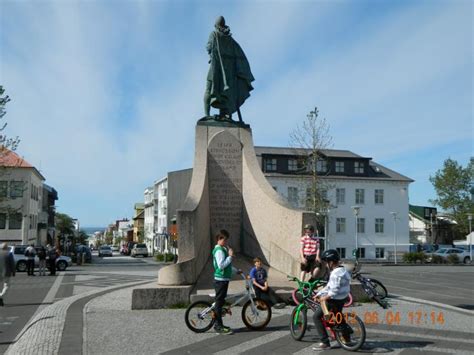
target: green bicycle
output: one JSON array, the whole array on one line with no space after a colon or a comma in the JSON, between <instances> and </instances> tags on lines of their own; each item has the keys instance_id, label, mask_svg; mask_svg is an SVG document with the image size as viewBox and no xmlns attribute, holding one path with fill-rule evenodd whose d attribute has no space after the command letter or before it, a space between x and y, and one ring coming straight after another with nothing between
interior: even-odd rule
<instances>
[{"instance_id":1,"label":"green bicycle","mask_svg":"<svg viewBox=\"0 0 474 355\"><path fill-rule=\"evenodd\" d=\"M330 337L338 342L343 349L350 351L356 351L365 343L366 333L365 326L361 319L354 313L341 313L335 314L330 311L328 320L324 315L321 319ZM303 282L296 278L288 276L289 280L297 282L299 291L303 297L302 302L294 308L291 314L290 331L293 338L298 341L303 338L307 329L308 318L307 313L308 309L315 311L316 307L320 307L319 302L313 298L313 291L321 285L326 283L322 280L317 279L313 282Z\"/></svg>"}]
</instances>

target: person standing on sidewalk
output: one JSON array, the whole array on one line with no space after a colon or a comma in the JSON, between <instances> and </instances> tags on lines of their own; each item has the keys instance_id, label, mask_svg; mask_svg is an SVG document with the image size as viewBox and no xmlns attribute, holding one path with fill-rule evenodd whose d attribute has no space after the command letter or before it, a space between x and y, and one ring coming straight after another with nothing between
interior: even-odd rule
<instances>
[{"instance_id":1,"label":"person standing on sidewalk","mask_svg":"<svg viewBox=\"0 0 474 355\"><path fill-rule=\"evenodd\" d=\"M25 253L26 260L27 272L28 276L35 276L34 271L35 261L36 251L34 247L34 244L32 244L26 248Z\"/></svg>"},{"instance_id":2,"label":"person standing on sidewalk","mask_svg":"<svg viewBox=\"0 0 474 355\"><path fill-rule=\"evenodd\" d=\"M39 275L42 276L46 276L46 251L44 247L45 246L40 246L40 247L37 254L38 255L39 263Z\"/></svg>"},{"instance_id":3,"label":"person standing on sidewalk","mask_svg":"<svg viewBox=\"0 0 474 355\"><path fill-rule=\"evenodd\" d=\"M229 283L233 272L240 273L241 271L232 267L232 262L234 254L233 250L229 247L227 245L229 237L229 232L223 229L217 234L216 239L217 243L212 252L213 257L214 275L215 299L215 313L216 320L214 328L217 333L222 334L232 334L231 328L224 326L222 319L222 309L225 303L225 297L226 299Z\"/></svg>"},{"instance_id":4,"label":"person standing on sidewalk","mask_svg":"<svg viewBox=\"0 0 474 355\"><path fill-rule=\"evenodd\" d=\"M6 243L2 243L0 250L0 306L4 306L4 302L3 299L6 294L8 289L10 285L10 278L15 275L15 264L13 256L8 250L8 247Z\"/></svg>"},{"instance_id":5,"label":"person standing on sidewalk","mask_svg":"<svg viewBox=\"0 0 474 355\"><path fill-rule=\"evenodd\" d=\"M56 259L58 255L56 248L54 246L48 245L47 248L47 257L50 270L50 275L53 275L53 277L56 273Z\"/></svg>"}]
</instances>

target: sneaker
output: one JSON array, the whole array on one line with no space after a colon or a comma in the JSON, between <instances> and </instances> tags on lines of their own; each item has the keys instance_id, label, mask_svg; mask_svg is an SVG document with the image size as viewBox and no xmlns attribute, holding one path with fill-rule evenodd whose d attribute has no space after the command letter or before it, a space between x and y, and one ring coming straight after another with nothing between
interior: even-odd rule
<instances>
[{"instance_id":1,"label":"sneaker","mask_svg":"<svg viewBox=\"0 0 474 355\"><path fill-rule=\"evenodd\" d=\"M276 309L282 309L286 307L286 303L282 302L278 303L276 303L273 307Z\"/></svg>"},{"instance_id":2,"label":"sneaker","mask_svg":"<svg viewBox=\"0 0 474 355\"><path fill-rule=\"evenodd\" d=\"M312 350L317 351L321 350L328 349L331 347L329 343L323 342L320 343L316 346L312 348Z\"/></svg>"},{"instance_id":3,"label":"sneaker","mask_svg":"<svg viewBox=\"0 0 474 355\"><path fill-rule=\"evenodd\" d=\"M233 332L231 328L230 327L222 326L216 326L215 329L216 333L226 335L232 334Z\"/></svg>"}]
</instances>

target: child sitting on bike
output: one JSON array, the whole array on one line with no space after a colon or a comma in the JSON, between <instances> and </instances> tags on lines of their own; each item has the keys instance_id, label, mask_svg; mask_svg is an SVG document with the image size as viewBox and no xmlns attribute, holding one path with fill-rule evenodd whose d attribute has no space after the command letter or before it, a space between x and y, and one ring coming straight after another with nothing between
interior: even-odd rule
<instances>
[{"instance_id":1,"label":"child sitting on bike","mask_svg":"<svg viewBox=\"0 0 474 355\"><path fill-rule=\"evenodd\" d=\"M241 271L232 267L232 261L234 254L233 250L227 246L227 244L229 237L229 232L223 229L217 234L216 239L217 243L212 252L213 257L214 275L215 299L215 314L216 320L214 328L217 333L222 334L232 334L231 328L223 325L222 316L222 309L224 305L227 294L229 283L233 273L238 273Z\"/></svg>"},{"instance_id":2,"label":"child sitting on bike","mask_svg":"<svg viewBox=\"0 0 474 355\"><path fill-rule=\"evenodd\" d=\"M348 297L350 290L350 284L351 276L341 264L340 266L340 258L338 252L333 249L328 249L322 253L321 260L326 263L330 271L329 281L325 287L317 293L316 297L320 303L326 302L329 311L333 312L334 316L341 312L346 299ZM321 304L313 314L315 327L317 332L321 337L320 342L315 349L323 349L330 348L329 338L321 319L323 315L323 310ZM337 325L341 331L348 329L344 317L338 318L336 319L341 319L341 323ZM347 341L349 341L349 336L348 332L342 336Z\"/></svg>"},{"instance_id":3,"label":"child sitting on bike","mask_svg":"<svg viewBox=\"0 0 474 355\"><path fill-rule=\"evenodd\" d=\"M279 302L278 297L274 290L269 287L267 279L267 274L266 270L262 266L262 260L257 257L253 260L255 266L251 269L249 274L252 281L256 296L268 302L273 307L278 309L283 308L287 305L283 302Z\"/></svg>"}]
</instances>

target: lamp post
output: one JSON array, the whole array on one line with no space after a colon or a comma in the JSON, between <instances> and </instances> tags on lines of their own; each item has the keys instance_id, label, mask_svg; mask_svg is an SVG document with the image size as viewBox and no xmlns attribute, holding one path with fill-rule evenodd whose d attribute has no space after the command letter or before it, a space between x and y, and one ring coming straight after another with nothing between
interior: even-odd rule
<instances>
[{"instance_id":1,"label":"lamp post","mask_svg":"<svg viewBox=\"0 0 474 355\"><path fill-rule=\"evenodd\" d=\"M469 243L470 259L470 263L472 263L472 234L471 223L473 215L470 213L468 213L469 231Z\"/></svg>"},{"instance_id":2,"label":"lamp post","mask_svg":"<svg viewBox=\"0 0 474 355\"><path fill-rule=\"evenodd\" d=\"M356 258L358 258L359 254L358 248L359 250L358 243L358 218L360 211L360 206L352 206L351 209L352 207L355 217L355 244L356 254Z\"/></svg>"},{"instance_id":3,"label":"lamp post","mask_svg":"<svg viewBox=\"0 0 474 355\"><path fill-rule=\"evenodd\" d=\"M396 222L398 213L396 212L390 212L393 218L394 234L394 264L397 264L397 243L396 226Z\"/></svg>"}]
</instances>

